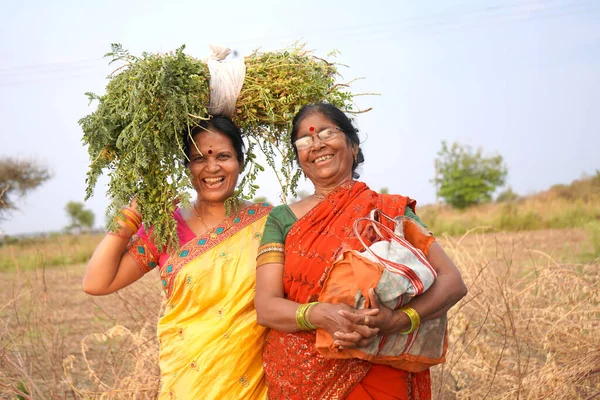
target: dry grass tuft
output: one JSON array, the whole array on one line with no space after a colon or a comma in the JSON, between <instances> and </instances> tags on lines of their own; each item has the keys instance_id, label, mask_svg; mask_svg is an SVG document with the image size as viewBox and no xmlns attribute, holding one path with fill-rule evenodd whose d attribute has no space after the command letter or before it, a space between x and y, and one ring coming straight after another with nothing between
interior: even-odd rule
<instances>
[{"instance_id":1,"label":"dry grass tuft","mask_svg":"<svg viewBox=\"0 0 600 400\"><path fill-rule=\"evenodd\" d=\"M120 325L116 325L104 333L90 334L84 337L81 343L81 353L76 355L70 355L63 360L64 378L72 391L82 398L155 398L158 391L159 376L158 361L158 353L154 337L156 328L147 324L138 333L133 333L128 329ZM87 376L81 380L81 371L87 371Z\"/></svg>"},{"instance_id":2,"label":"dry grass tuft","mask_svg":"<svg viewBox=\"0 0 600 400\"><path fill-rule=\"evenodd\" d=\"M155 331L162 300L156 276L152 276L112 296L90 297L81 290L82 265L41 269L0 274L6 290L0 293L0 398L64 399L115 398L155 399L159 385L158 355L158 342Z\"/></svg>"},{"instance_id":3,"label":"dry grass tuft","mask_svg":"<svg viewBox=\"0 0 600 400\"><path fill-rule=\"evenodd\" d=\"M600 307L599 264L578 265L556 263L546 252L525 247L528 237L508 234L488 235L471 234L464 237L446 240L446 248L459 266L470 288L468 297L452 310L449 330L451 340L446 364L434 369L435 394L441 399L587 399L600 394ZM545 246L552 246L553 241L549 240Z\"/></svg>"}]
</instances>

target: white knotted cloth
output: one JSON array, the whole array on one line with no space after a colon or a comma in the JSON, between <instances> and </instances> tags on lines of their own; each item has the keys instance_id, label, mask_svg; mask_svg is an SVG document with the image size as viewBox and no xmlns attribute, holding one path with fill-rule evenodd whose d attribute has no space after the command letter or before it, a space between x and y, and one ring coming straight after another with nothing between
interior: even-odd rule
<instances>
[{"instance_id":1,"label":"white knotted cloth","mask_svg":"<svg viewBox=\"0 0 600 400\"><path fill-rule=\"evenodd\" d=\"M236 107L236 103L242 88L246 71L246 67L243 60L239 60L225 61L225 58L231 53L230 49L222 46L214 45L210 45L211 50L211 54L206 61L210 72L210 99L208 109L209 114L214 115L223 115L229 117L234 115Z\"/></svg>"}]
</instances>

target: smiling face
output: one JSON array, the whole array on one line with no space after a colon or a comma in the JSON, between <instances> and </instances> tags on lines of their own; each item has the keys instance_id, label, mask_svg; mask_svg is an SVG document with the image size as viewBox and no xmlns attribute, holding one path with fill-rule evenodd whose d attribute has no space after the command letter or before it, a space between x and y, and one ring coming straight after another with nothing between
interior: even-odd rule
<instances>
[{"instance_id":1,"label":"smiling face","mask_svg":"<svg viewBox=\"0 0 600 400\"><path fill-rule=\"evenodd\" d=\"M296 141L306 136L315 136L312 144L309 148L298 149L298 160L303 171L316 187L334 187L352 178L352 167L354 158L354 154L356 150L347 139L343 131L339 130L333 122L321 113L315 112L305 117L298 125ZM337 134L330 139L324 142L317 138L316 135L322 131L331 127Z\"/></svg>"},{"instance_id":2,"label":"smiling face","mask_svg":"<svg viewBox=\"0 0 600 400\"><path fill-rule=\"evenodd\" d=\"M211 127L210 126L208 131L202 131L194 136L195 145L190 146L190 162L188 166L192 176L192 183L201 201L210 202L223 202L228 198L233 196L239 175L241 171L241 165L231 141L226 135Z\"/></svg>"}]
</instances>

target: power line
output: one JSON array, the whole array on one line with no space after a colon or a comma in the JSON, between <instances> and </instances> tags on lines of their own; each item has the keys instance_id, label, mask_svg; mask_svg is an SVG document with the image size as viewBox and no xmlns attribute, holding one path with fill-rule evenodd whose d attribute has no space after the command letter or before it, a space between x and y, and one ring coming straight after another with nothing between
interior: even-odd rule
<instances>
[{"instance_id":1,"label":"power line","mask_svg":"<svg viewBox=\"0 0 600 400\"><path fill-rule=\"evenodd\" d=\"M526 22L541 21L556 18L578 15L600 11L600 5L596 7L584 8L572 7L564 8L559 12L549 12L539 13L534 16L524 16L519 14L492 16L470 20L458 21L452 21L444 23L434 22L418 26L418 28L438 28L437 30L417 33L412 32L410 38L421 36L433 35L455 31L458 29L470 29L479 27L483 25L487 26L494 24L505 22L521 23ZM381 36L385 34L389 36L399 33L398 30L391 30L387 28L376 30L372 30L369 35L374 36L376 35ZM358 32L350 36L364 36ZM407 32L412 30L408 28L401 31Z\"/></svg>"},{"instance_id":2,"label":"power line","mask_svg":"<svg viewBox=\"0 0 600 400\"><path fill-rule=\"evenodd\" d=\"M532 6L540 6L538 2L522 4L524 3L508 5L504 4L487 6L482 8L461 11L452 13L444 12L425 16L395 19L386 22L338 27L318 31L319 35L328 34L340 36L346 32L346 36L365 36L385 32L390 32L390 28L396 29L418 29L432 27L442 27L456 25L462 25L466 22L491 20L495 18L496 22L507 21L513 21L518 17L524 17L524 11L530 11ZM557 16L562 14L567 15L566 11L571 11L575 8L588 5L593 6L598 4L594 1L581 1L577 3L573 2L566 6L559 3L543 3L545 12L558 11ZM269 36L259 38L251 38L238 41L234 44L272 40L276 38ZM529 16L525 16L522 20L534 21L533 16L540 13L531 11ZM598 7L593 7L582 11L596 11ZM282 36L276 39L281 40Z\"/></svg>"},{"instance_id":3,"label":"power line","mask_svg":"<svg viewBox=\"0 0 600 400\"><path fill-rule=\"evenodd\" d=\"M449 29L457 29L474 28L480 26L509 21L514 22L536 21L569 16L600 11L600 6L594 1L585 1L573 2L566 5L559 2L532 3L494 4L474 9L447 11L425 16L397 19L384 22L341 27L320 31L319 34L326 34L350 36L360 36L366 38L383 35L394 36L401 32L420 30L428 28L437 28L435 32L420 32L415 35L447 33ZM57 76L57 74L79 72L101 67L101 63L105 64L106 60L101 57L68 62L61 62L10 67L0 69L0 78L16 78L16 80L0 81L0 86L6 86L19 85L44 81L69 79L73 75ZM245 39L235 44L239 45L243 43L274 40L274 36L261 38ZM17 80L20 78L28 78L37 74L45 75L38 79ZM410 37L415 37L414 31Z\"/></svg>"}]
</instances>

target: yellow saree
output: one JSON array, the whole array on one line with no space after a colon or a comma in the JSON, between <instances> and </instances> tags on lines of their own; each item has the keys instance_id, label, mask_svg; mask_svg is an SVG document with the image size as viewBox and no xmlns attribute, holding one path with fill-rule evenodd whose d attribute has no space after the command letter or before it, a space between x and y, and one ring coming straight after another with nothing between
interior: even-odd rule
<instances>
[{"instance_id":1,"label":"yellow saree","mask_svg":"<svg viewBox=\"0 0 600 400\"><path fill-rule=\"evenodd\" d=\"M255 286L255 260L262 233L270 207L258 204L244 209L228 218L208 233L194 238L181 247L177 254L159 258L162 284L167 298L165 311L158 324L158 334L160 346L161 391L159 399L266 399L266 389L263 376L262 350L265 339L265 329L256 323L256 315L253 302ZM148 248L144 247L142 256L133 242L128 253L135 255L136 251L139 266L152 264L148 257Z\"/></svg>"}]
</instances>

